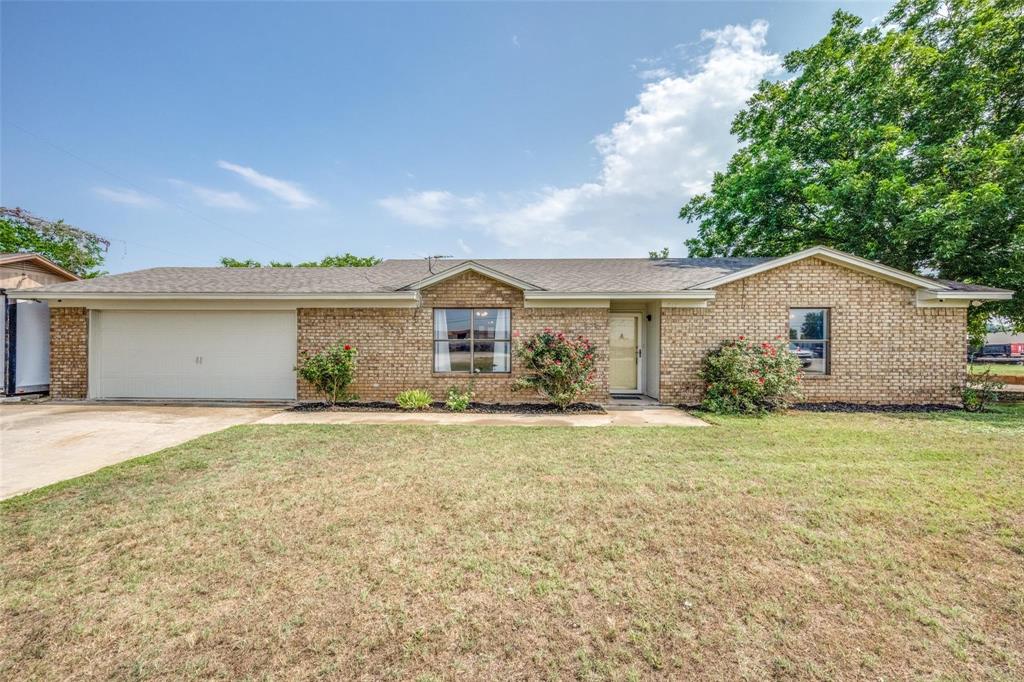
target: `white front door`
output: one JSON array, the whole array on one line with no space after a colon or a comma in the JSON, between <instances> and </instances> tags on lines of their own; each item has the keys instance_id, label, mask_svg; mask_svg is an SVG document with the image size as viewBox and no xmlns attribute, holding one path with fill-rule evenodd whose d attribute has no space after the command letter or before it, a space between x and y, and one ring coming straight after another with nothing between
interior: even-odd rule
<instances>
[{"instance_id":1,"label":"white front door","mask_svg":"<svg viewBox=\"0 0 1024 682\"><path fill-rule=\"evenodd\" d=\"M296 326L295 312L235 311L176 311L172 312L128 311L95 311L92 317L90 360L90 396L94 398L165 398L219 400L290 400L295 398Z\"/></svg>"},{"instance_id":2,"label":"white front door","mask_svg":"<svg viewBox=\"0 0 1024 682\"><path fill-rule=\"evenodd\" d=\"M638 393L642 391L642 313L609 313L609 387L611 392L628 393Z\"/></svg>"}]
</instances>

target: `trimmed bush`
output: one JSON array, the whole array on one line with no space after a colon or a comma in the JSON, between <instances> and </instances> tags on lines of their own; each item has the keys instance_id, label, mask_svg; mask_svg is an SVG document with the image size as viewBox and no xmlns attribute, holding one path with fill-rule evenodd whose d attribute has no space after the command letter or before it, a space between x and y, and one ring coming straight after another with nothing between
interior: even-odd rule
<instances>
[{"instance_id":1,"label":"trimmed bush","mask_svg":"<svg viewBox=\"0 0 1024 682\"><path fill-rule=\"evenodd\" d=\"M999 397L999 391L1005 387L1005 383L991 373L991 369L987 369L978 373L968 373L963 386L954 386L961 398L963 407L967 412L982 412L986 410L990 403L997 402Z\"/></svg>"},{"instance_id":2,"label":"trimmed bush","mask_svg":"<svg viewBox=\"0 0 1024 682\"><path fill-rule=\"evenodd\" d=\"M445 404L446 408L454 412L462 412L469 408L473 396L472 383L471 381L466 389L462 390L455 386L448 388Z\"/></svg>"},{"instance_id":3,"label":"trimmed bush","mask_svg":"<svg viewBox=\"0 0 1024 682\"><path fill-rule=\"evenodd\" d=\"M717 349L706 356L700 375L705 383L705 394L702 407L712 412L727 413L758 414L786 409L799 397L800 367L799 359L789 351L787 343L779 336L772 342L753 343L741 336L736 340L725 341Z\"/></svg>"},{"instance_id":4,"label":"trimmed bush","mask_svg":"<svg viewBox=\"0 0 1024 682\"><path fill-rule=\"evenodd\" d=\"M516 355L521 362L524 375L513 384L513 390L531 389L536 391L547 400L564 410L594 387L595 361L592 346L589 340L581 336L571 339L561 332L554 332L549 328L525 340L519 339L518 333L514 334L516 342Z\"/></svg>"},{"instance_id":5,"label":"trimmed bush","mask_svg":"<svg viewBox=\"0 0 1024 682\"><path fill-rule=\"evenodd\" d=\"M411 410L426 409L430 407L433 401L431 394L428 391L420 389L413 389L399 393L396 397L396 403L403 409Z\"/></svg>"},{"instance_id":6,"label":"trimmed bush","mask_svg":"<svg viewBox=\"0 0 1024 682\"><path fill-rule=\"evenodd\" d=\"M354 378L358 352L350 344L338 343L316 354L303 356L295 369L300 377L310 383L323 395L326 402L332 404L356 398L348 393L348 388Z\"/></svg>"}]
</instances>

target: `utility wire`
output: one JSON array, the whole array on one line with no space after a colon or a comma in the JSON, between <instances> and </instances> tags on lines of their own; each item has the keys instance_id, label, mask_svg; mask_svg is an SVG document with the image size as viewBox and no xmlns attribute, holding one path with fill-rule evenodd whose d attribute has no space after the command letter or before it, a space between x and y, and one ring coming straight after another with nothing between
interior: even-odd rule
<instances>
[{"instance_id":1,"label":"utility wire","mask_svg":"<svg viewBox=\"0 0 1024 682\"><path fill-rule=\"evenodd\" d=\"M13 122L6 121L7 124L42 143L108 175L124 183L145 194L150 195L149 191L130 180L63 147L52 142L36 134ZM254 243L279 252L279 247L270 244L254 238L238 230L221 225L193 211L185 206L174 201L166 202L185 213L214 227L244 238Z\"/></svg>"}]
</instances>

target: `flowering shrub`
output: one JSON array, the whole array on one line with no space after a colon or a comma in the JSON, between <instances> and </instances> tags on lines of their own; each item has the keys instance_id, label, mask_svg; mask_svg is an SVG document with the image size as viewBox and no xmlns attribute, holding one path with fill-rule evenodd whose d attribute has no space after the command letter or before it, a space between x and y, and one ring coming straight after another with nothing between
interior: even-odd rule
<instances>
[{"instance_id":1,"label":"flowering shrub","mask_svg":"<svg viewBox=\"0 0 1024 682\"><path fill-rule=\"evenodd\" d=\"M431 395L428 391L420 389L414 389L401 392L396 397L396 403L403 409L413 410L422 409L426 409L431 406L433 399Z\"/></svg>"},{"instance_id":2,"label":"flowering shrub","mask_svg":"<svg viewBox=\"0 0 1024 682\"><path fill-rule=\"evenodd\" d=\"M352 381L356 370L357 350L348 344L338 343L316 354L303 356L296 369L300 377L312 384L324 397L328 403L335 404L343 400L349 400L355 397L348 394L348 388Z\"/></svg>"},{"instance_id":3,"label":"flowering shrub","mask_svg":"<svg viewBox=\"0 0 1024 682\"><path fill-rule=\"evenodd\" d=\"M706 393L701 406L712 412L758 414L787 408L795 398L799 397L800 367L799 359L788 350L787 343L779 336L772 342L754 343L741 336L736 341L727 341L706 357L700 375L705 383Z\"/></svg>"},{"instance_id":4,"label":"flowering shrub","mask_svg":"<svg viewBox=\"0 0 1024 682\"><path fill-rule=\"evenodd\" d=\"M519 338L518 332L514 333L516 355L521 361L525 375L519 378L513 386L513 390L532 389L563 410L594 387L595 361L592 346L589 340L581 336L571 339L561 332L553 332L549 327L542 332L524 340Z\"/></svg>"},{"instance_id":5,"label":"flowering shrub","mask_svg":"<svg viewBox=\"0 0 1024 682\"><path fill-rule=\"evenodd\" d=\"M457 412L464 412L470 405L473 394L473 385L471 380L468 385L464 390L456 386L449 387L447 392L445 404L450 411Z\"/></svg>"}]
</instances>

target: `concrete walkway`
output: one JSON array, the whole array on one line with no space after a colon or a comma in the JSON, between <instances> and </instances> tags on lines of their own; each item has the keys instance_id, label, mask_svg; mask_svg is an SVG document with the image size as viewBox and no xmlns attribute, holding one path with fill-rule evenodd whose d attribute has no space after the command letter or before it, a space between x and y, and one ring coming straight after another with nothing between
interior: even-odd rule
<instances>
[{"instance_id":1,"label":"concrete walkway","mask_svg":"<svg viewBox=\"0 0 1024 682\"><path fill-rule=\"evenodd\" d=\"M661 406L625 409L611 409L605 414L584 413L576 414L483 414L379 412L336 411L314 412L280 412L261 420L260 424L398 424L453 425L526 426L563 426L586 427L609 426L707 426L707 423L679 409Z\"/></svg>"}]
</instances>

